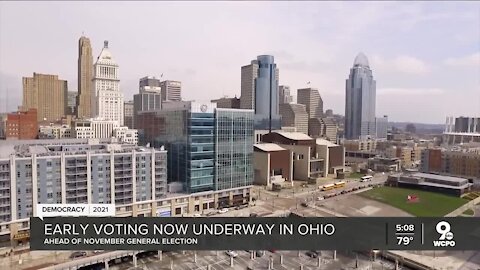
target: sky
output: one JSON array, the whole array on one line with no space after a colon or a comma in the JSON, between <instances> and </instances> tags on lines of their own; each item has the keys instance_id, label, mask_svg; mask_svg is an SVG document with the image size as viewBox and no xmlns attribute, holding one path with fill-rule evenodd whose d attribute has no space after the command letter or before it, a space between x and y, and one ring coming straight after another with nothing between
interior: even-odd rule
<instances>
[{"instance_id":1,"label":"sky","mask_svg":"<svg viewBox=\"0 0 480 270\"><path fill-rule=\"evenodd\" d=\"M308 86L318 88L324 102L324 109L333 109L334 113L345 114L345 82L356 55L360 52L367 54L377 85L377 116L389 115L389 120L425 123L445 123L445 116L480 116L480 2L330 2L286 2L218 2L172 2L156 1L136 2L90 1L10 2L0 1L0 111L14 111L22 102L22 76L32 76L33 72L59 75L60 79L68 80L69 91L77 91L77 74L78 40L83 33L91 39L95 61L105 40L109 40L109 47L120 68L120 88L128 101L138 92L138 79L147 75L182 81L182 98L189 100L215 99L224 96L240 96L240 67L249 64L257 55L273 54L280 72L280 85L289 85L296 97L296 89Z\"/></svg>"}]
</instances>

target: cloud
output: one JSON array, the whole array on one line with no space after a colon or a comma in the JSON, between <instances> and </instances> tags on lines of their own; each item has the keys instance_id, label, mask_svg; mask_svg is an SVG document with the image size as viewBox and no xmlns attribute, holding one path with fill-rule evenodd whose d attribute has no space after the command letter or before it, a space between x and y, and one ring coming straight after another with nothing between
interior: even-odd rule
<instances>
[{"instance_id":1,"label":"cloud","mask_svg":"<svg viewBox=\"0 0 480 270\"><path fill-rule=\"evenodd\" d=\"M421 74L429 72L429 68L426 63L425 63L419 59L409 56L400 56L396 58L395 58L393 62L396 68L400 71L406 73Z\"/></svg>"},{"instance_id":2,"label":"cloud","mask_svg":"<svg viewBox=\"0 0 480 270\"><path fill-rule=\"evenodd\" d=\"M419 59L412 56L404 55L398 56L392 59L387 59L377 55L374 55L372 58L373 68L377 70L382 70L398 72L406 73L411 74L424 74L430 72L431 68L423 61Z\"/></svg>"},{"instance_id":3,"label":"cloud","mask_svg":"<svg viewBox=\"0 0 480 270\"><path fill-rule=\"evenodd\" d=\"M428 96L435 95L441 95L445 93L445 89L435 88L382 88L377 90L377 94L380 95L403 95L413 96L428 95Z\"/></svg>"},{"instance_id":4,"label":"cloud","mask_svg":"<svg viewBox=\"0 0 480 270\"><path fill-rule=\"evenodd\" d=\"M449 58L444 61L445 64L449 66L469 67L476 66L480 66L480 52L478 52L473 54L461 57L456 57Z\"/></svg>"}]
</instances>

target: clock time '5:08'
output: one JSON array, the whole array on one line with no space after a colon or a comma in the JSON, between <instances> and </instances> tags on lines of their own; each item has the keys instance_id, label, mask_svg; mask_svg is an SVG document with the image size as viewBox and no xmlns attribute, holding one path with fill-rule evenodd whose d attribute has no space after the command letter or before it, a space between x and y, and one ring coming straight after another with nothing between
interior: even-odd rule
<instances>
[{"instance_id":1,"label":"clock time '5:08'","mask_svg":"<svg viewBox=\"0 0 480 270\"><path fill-rule=\"evenodd\" d=\"M397 232L414 232L415 230L415 225L413 224L397 224L396 227L395 226Z\"/></svg>"}]
</instances>

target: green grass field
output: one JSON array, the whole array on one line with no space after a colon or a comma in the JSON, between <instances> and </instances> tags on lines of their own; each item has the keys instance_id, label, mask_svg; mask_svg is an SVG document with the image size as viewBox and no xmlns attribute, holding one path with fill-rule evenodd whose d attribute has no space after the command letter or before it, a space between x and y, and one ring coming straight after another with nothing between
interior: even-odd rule
<instances>
[{"instance_id":1,"label":"green grass field","mask_svg":"<svg viewBox=\"0 0 480 270\"><path fill-rule=\"evenodd\" d=\"M474 215L474 211L472 209L468 209L463 212L464 215L473 216Z\"/></svg>"},{"instance_id":2,"label":"green grass field","mask_svg":"<svg viewBox=\"0 0 480 270\"><path fill-rule=\"evenodd\" d=\"M359 194L361 196L381 202L398 208L415 216L424 217L432 217L443 216L449 213L468 202L468 200L461 198L437 193L418 190L393 187L378 187ZM414 195L419 198L418 202L407 202L407 195Z\"/></svg>"}]
</instances>

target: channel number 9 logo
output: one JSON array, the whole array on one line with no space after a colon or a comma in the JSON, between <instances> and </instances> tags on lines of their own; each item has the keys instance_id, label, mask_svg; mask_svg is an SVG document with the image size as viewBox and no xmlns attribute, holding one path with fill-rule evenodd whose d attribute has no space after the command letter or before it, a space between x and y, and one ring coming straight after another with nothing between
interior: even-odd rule
<instances>
[{"instance_id":1,"label":"channel number 9 logo","mask_svg":"<svg viewBox=\"0 0 480 270\"><path fill-rule=\"evenodd\" d=\"M444 221L442 221L437 223L436 228L437 233L441 234L440 235L439 240L452 240L453 238L454 237L452 232L451 231L451 226L448 222Z\"/></svg>"}]
</instances>

